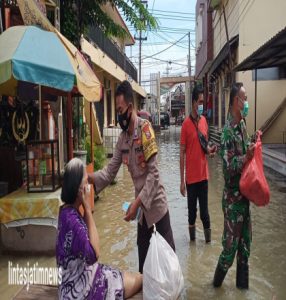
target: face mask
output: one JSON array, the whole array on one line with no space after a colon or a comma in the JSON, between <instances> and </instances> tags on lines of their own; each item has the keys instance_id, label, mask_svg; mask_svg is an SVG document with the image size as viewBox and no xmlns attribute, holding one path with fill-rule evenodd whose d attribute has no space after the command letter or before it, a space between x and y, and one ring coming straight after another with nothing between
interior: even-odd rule
<instances>
[{"instance_id":1,"label":"face mask","mask_svg":"<svg viewBox=\"0 0 286 300\"><path fill-rule=\"evenodd\" d=\"M199 116L201 116L203 112L203 104L199 105L198 106L197 112Z\"/></svg>"},{"instance_id":2,"label":"face mask","mask_svg":"<svg viewBox=\"0 0 286 300\"><path fill-rule=\"evenodd\" d=\"M248 114L249 106L248 101L244 101L244 102L239 98L241 102L243 102L244 107L243 108L240 112L241 112L241 115L244 119Z\"/></svg>"},{"instance_id":3,"label":"face mask","mask_svg":"<svg viewBox=\"0 0 286 300\"><path fill-rule=\"evenodd\" d=\"M129 117L128 116L128 107L125 112L123 114L119 114L118 116L118 120L119 124L123 131L127 131L130 123L131 117L131 113Z\"/></svg>"}]
</instances>

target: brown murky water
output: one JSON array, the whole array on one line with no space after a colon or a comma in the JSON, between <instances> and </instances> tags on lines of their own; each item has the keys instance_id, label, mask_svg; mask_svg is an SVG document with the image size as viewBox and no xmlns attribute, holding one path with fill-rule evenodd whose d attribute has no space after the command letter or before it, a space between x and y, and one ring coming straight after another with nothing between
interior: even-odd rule
<instances>
[{"instance_id":1,"label":"brown murky water","mask_svg":"<svg viewBox=\"0 0 286 300\"><path fill-rule=\"evenodd\" d=\"M171 128L171 130L162 131L158 139L160 151L159 156L160 173L167 192L171 217L171 221L178 255L182 268L185 281L185 288L181 299L286 299L286 209L285 178L266 170L267 176L271 191L271 204L265 208L251 207L253 226L253 240L250 261L250 289L245 292L238 290L235 286L236 267L234 263L227 276L222 287L218 289L212 288L212 280L214 272L221 249L221 237L223 226L223 216L221 208L221 198L223 183L220 159L217 157L209 161L210 174L209 189L209 205L212 227L212 244L205 245L202 225L198 214L197 225L197 239L195 243L190 243L188 236L187 221L187 200L179 194L179 144L180 128ZM134 197L134 190L130 176L126 168L121 168L117 177L118 181L116 185L111 186L102 193L100 199L95 205L94 217L100 236L100 243L101 249L100 262L113 265L125 270L137 270L136 222L126 223L123 219L124 214L121 209L123 201L132 201ZM0 299L10 299L19 290L19 286L7 286L7 274L8 260L25 265L28 259L32 263L38 261L40 266L55 266L54 258L42 257L18 257L1 255L0 260Z\"/></svg>"}]
</instances>

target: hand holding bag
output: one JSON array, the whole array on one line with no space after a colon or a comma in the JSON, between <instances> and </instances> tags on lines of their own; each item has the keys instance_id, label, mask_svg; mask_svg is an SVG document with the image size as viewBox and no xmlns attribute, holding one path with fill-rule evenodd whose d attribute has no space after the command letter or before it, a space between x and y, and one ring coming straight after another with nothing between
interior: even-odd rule
<instances>
[{"instance_id":1,"label":"hand holding bag","mask_svg":"<svg viewBox=\"0 0 286 300\"><path fill-rule=\"evenodd\" d=\"M262 153L261 130L257 134L257 140L255 145L254 154L253 158L249 161L245 165L241 176L239 186L240 184L240 191L242 195L243 195L257 206L264 206L268 204L270 200L270 192L268 184L264 174L263 165Z\"/></svg>"},{"instance_id":2,"label":"hand holding bag","mask_svg":"<svg viewBox=\"0 0 286 300\"><path fill-rule=\"evenodd\" d=\"M184 280L178 258L174 251L156 229L154 224L154 231L150 240L150 244L143 268L143 300L177 300L184 286Z\"/></svg>"}]
</instances>

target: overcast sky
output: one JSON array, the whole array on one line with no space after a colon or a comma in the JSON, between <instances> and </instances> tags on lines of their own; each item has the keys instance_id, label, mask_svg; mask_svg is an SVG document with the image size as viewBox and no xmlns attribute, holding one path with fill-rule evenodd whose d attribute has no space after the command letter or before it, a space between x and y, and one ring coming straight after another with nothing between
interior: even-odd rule
<instances>
[{"instance_id":1,"label":"overcast sky","mask_svg":"<svg viewBox=\"0 0 286 300\"><path fill-rule=\"evenodd\" d=\"M156 17L160 27L157 31L152 31L144 32L143 36L147 37L147 41L143 41L142 52L142 57L153 56L153 58L145 58L142 62L142 85L146 87L146 90L149 91L150 82L144 82L150 79L150 73L160 72L161 76L166 76L166 69L168 64L169 71L168 69L169 75L180 75L187 76L188 74L187 64L188 46L188 32L191 31L191 54L192 66L194 68L195 60L195 53L194 49L195 43L195 10L196 0L148 0L148 10ZM139 45L137 40L135 45L130 47L126 47L126 53L138 69ZM177 44L157 55L153 55L165 49L178 40L180 40ZM133 35L140 36L133 28L129 26L130 31ZM194 74L194 69L192 68L192 74ZM171 60L171 64L166 62Z\"/></svg>"}]
</instances>

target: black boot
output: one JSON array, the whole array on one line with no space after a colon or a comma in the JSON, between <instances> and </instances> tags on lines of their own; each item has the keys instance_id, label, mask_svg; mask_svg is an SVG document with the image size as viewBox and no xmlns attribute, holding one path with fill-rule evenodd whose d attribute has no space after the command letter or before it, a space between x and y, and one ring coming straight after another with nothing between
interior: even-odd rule
<instances>
[{"instance_id":1,"label":"black boot","mask_svg":"<svg viewBox=\"0 0 286 300\"><path fill-rule=\"evenodd\" d=\"M243 264L237 263L236 281L236 284L237 288L242 289L248 289L249 287L249 268L248 264Z\"/></svg>"},{"instance_id":2,"label":"black boot","mask_svg":"<svg viewBox=\"0 0 286 300\"><path fill-rule=\"evenodd\" d=\"M206 243L210 243L211 241L211 229L210 228L208 229L204 229L205 241Z\"/></svg>"},{"instance_id":3,"label":"black boot","mask_svg":"<svg viewBox=\"0 0 286 300\"><path fill-rule=\"evenodd\" d=\"M196 239L196 227L194 226L190 226L189 224L189 230L190 240L193 241Z\"/></svg>"},{"instance_id":4,"label":"black boot","mask_svg":"<svg viewBox=\"0 0 286 300\"><path fill-rule=\"evenodd\" d=\"M218 264L216 268L216 269L213 281L213 286L215 287L219 287L221 286L224 279L227 273L227 271L224 271L219 264Z\"/></svg>"}]
</instances>

